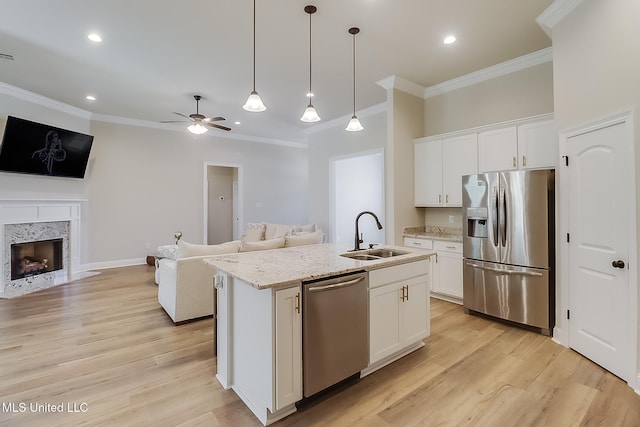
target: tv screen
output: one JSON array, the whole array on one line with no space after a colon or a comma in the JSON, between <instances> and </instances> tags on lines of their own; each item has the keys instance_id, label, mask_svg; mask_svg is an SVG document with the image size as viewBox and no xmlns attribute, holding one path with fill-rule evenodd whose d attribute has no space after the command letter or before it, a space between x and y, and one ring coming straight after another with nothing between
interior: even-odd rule
<instances>
[{"instance_id":1,"label":"tv screen","mask_svg":"<svg viewBox=\"0 0 640 427\"><path fill-rule=\"evenodd\" d=\"M93 140L93 136L30 121L14 117L8 116L0 151L0 171L74 178L84 178L86 168Z\"/></svg>"}]
</instances>

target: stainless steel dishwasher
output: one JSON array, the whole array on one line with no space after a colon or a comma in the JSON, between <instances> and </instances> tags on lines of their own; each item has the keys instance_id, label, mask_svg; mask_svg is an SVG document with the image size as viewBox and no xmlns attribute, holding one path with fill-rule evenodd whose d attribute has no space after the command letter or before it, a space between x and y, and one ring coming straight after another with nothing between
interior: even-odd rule
<instances>
[{"instance_id":1,"label":"stainless steel dishwasher","mask_svg":"<svg viewBox=\"0 0 640 427\"><path fill-rule=\"evenodd\" d=\"M315 281L303 282L303 384L304 396L308 397L357 373L367 367L369 356L368 323L368 272L357 272L359 273L332 277Z\"/></svg>"}]
</instances>

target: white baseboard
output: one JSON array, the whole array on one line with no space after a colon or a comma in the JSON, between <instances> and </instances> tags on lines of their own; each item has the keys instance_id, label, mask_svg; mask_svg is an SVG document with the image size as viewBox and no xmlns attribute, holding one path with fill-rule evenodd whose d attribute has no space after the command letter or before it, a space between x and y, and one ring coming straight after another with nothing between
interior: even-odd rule
<instances>
[{"instance_id":1,"label":"white baseboard","mask_svg":"<svg viewBox=\"0 0 640 427\"><path fill-rule=\"evenodd\" d=\"M85 271L105 269L121 267L129 266L146 264L146 258L137 258L135 259L118 260L84 264L81 267L81 271Z\"/></svg>"}]
</instances>

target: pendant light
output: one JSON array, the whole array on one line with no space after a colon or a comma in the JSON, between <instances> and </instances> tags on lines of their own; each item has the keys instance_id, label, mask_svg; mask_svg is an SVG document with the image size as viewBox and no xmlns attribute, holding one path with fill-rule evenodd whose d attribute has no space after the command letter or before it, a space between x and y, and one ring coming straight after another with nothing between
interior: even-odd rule
<instances>
[{"instance_id":1,"label":"pendant light","mask_svg":"<svg viewBox=\"0 0 640 427\"><path fill-rule=\"evenodd\" d=\"M255 89L255 67L256 59L255 61L256 53L255 55L256 47L255 37L256 29L256 0L253 0L253 89L250 94L246 102L243 106L244 110L252 112L261 112L266 110L266 107Z\"/></svg>"},{"instance_id":2,"label":"pendant light","mask_svg":"<svg viewBox=\"0 0 640 427\"><path fill-rule=\"evenodd\" d=\"M311 39L311 15L317 11L316 7L312 5L307 5L304 9L305 12L309 14L309 90L308 94L309 98L309 103L304 112L300 120L304 122L316 122L321 120L317 112L311 102L312 93L311 86L311 71L312 67L311 56L311 46L312 48Z\"/></svg>"},{"instance_id":3,"label":"pendant light","mask_svg":"<svg viewBox=\"0 0 640 427\"><path fill-rule=\"evenodd\" d=\"M360 29L357 27L351 27L348 31L353 37L353 115L345 129L347 131L360 131L364 129L356 115L356 72L355 39L355 35L359 33Z\"/></svg>"}]
</instances>

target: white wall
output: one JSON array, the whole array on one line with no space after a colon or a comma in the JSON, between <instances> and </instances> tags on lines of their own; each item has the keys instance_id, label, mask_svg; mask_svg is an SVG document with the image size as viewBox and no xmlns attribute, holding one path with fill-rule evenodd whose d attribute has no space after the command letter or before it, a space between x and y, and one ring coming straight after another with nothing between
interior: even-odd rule
<instances>
[{"instance_id":1,"label":"white wall","mask_svg":"<svg viewBox=\"0 0 640 427\"><path fill-rule=\"evenodd\" d=\"M640 139L640 127L638 117L640 102L640 26L637 21L640 14L640 2L636 0L583 0L569 15L553 27L554 92L555 118L561 131L581 125L624 110L634 109L634 126L636 181L636 201L640 202L640 155L637 144ZM640 349L636 349L638 378L635 390L640 390ZM636 230L640 231L639 225L636 206ZM640 322L637 327L640 344ZM640 257L635 260L634 264L639 265Z\"/></svg>"},{"instance_id":2,"label":"white wall","mask_svg":"<svg viewBox=\"0 0 640 427\"><path fill-rule=\"evenodd\" d=\"M330 208L331 200L330 185L331 181L330 172L330 158L364 152L385 147L386 141L386 111L368 116L358 116L365 130L358 132L348 132L344 130L347 122L338 122L327 127L323 127L309 133L309 157L308 161L309 169L309 222L316 223L327 235L331 235L330 222Z\"/></svg>"},{"instance_id":3,"label":"white wall","mask_svg":"<svg viewBox=\"0 0 640 427\"><path fill-rule=\"evenodd\" d=\"M244 194L244 222L307 223L307 150L262 143L225 139L210 132L204 136L194 137L187 132L170 131L93 121L91 131L95 136L92 155L95 159L89 180L90 235L90 264L119 263L142 258L148 253L147 244L152 250L159 245L173 243L173 235L176 230L182 231L184 240L195 243L203 243L204 211L204 162L240 164L243 170Z\"/></svg>"}]
</instances>

